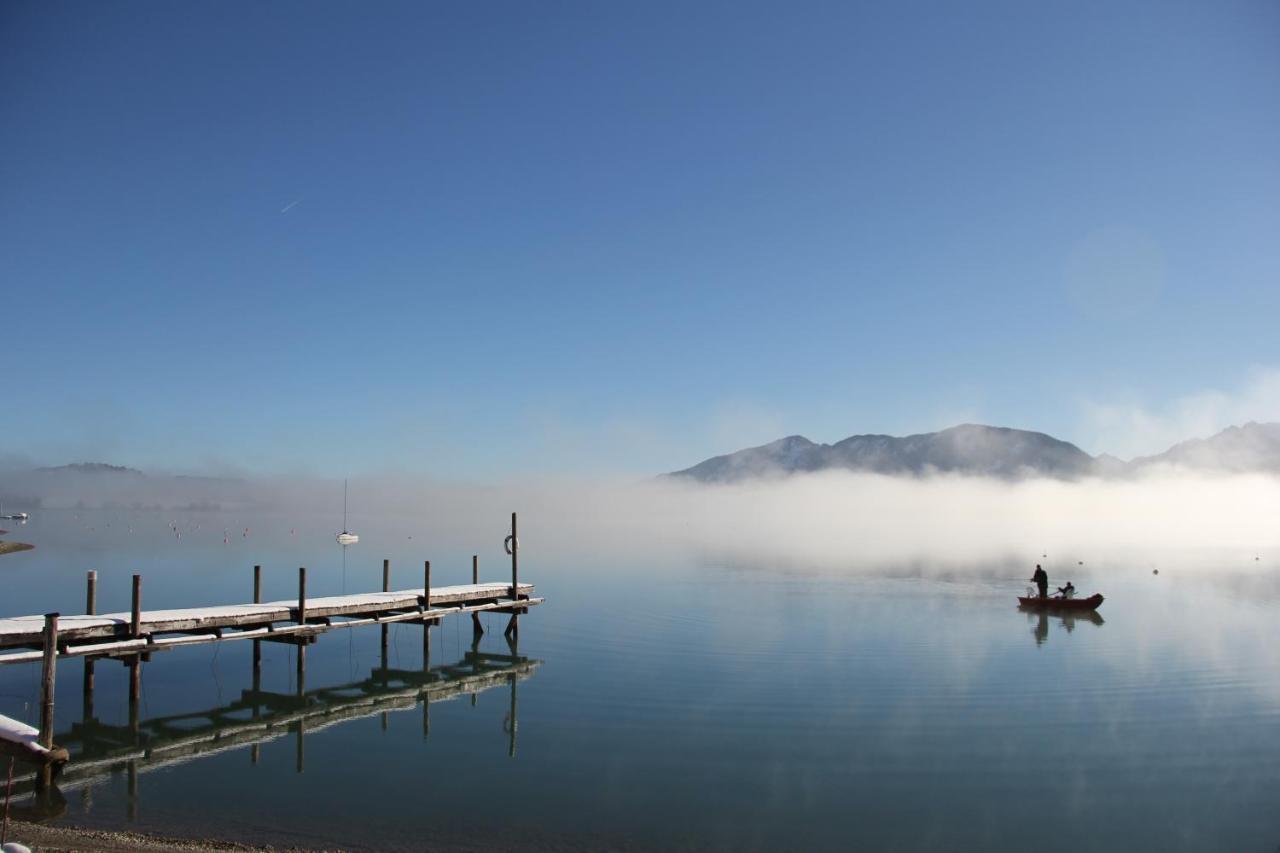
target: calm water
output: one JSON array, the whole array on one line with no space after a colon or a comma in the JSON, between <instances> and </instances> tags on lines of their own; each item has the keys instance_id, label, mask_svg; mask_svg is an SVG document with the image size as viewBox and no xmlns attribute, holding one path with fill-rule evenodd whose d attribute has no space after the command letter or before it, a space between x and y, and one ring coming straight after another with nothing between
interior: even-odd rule
<instances>
[{"instance_id":1,"label":"calm water","mask_svg":"<svg viewBox=\"0 0 1280 853\"><path fill-rule=\"evenodd\" d=\"M1026 583L1015 578L941 581L727 567L618 554L593 559L538 551L536 513L522 516L522 573L549 601L522 620L518 656L528 659L519 678L499 677L425 709L408 683L375 679L382 666L378 628L334 632L309 649L304 694L330 717L244 734L252 644L244 642L166 652L145 666L139 725L152 739L129 760L78 761L47 811L53 822L366 849L422 849L423 839L481 849L520 845L556 849L958 849L1274 851L1280 843L1274 792L1280 779L1280 631L1275 599L1183 571L1072 567L1077 587L1107 593L1100 620L1038 618L1010 606ZM393 559L393 587L419 584L422 558L432 558L436 584L469 580L471 545L481 545L482 580L504 578L500 516L489 543L454 543L408 524L361 528L362 542L342 555L327 524L270 516L43 511L15 537L38 545L34 552L0 558L3 614L82 611L85 570L100 571L100 610L127 609L130 574L144 574L144 607L185 606L249 600L253 563L264 564L268 599L294 595L297 565L307 565L313 595L378 589L383 556ZM100 661L93 712L99 758L112 753L101 738L129 724L126 668ZM0 713L35 722L38 666L0 667ZM471 624L453 618L432 633L431 665L466 677ZM57 728L74 746L82 721L81 662L59 666ZM261 689L284 703L298 692L291 647L265 644ZM391 628L388 668L422 672L422 628ZM505 617L487 616L482 654L512 655L501 631ZM208 734L203 745L165 751L193 734Z\"/></svg>"}]
</instances>

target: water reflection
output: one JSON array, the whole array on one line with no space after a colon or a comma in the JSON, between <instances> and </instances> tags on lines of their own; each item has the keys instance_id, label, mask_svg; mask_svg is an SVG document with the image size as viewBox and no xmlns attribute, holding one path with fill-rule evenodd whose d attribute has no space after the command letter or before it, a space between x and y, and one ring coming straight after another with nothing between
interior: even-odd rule
<instances>
[{"instance_id":1,"label":"water reflection","mask_svg":"<svg viewBox=\"0 0 1280 853\"><path fill-rule=\"evenodd\" d=\"M1028 615L1028 621L1033 622L1032 633L1037 646L1041 646L1048 640L1051 621L1055 622L1069 634L1073 631L1078 623L1088 623L1099 626L1105 624L1105 620L1097 611L1059 612L1051 613L1039 608L1020 606L1019 610Z\"/></svg>"},{"instance_id":2,"label":"water reflection","mask_svg":"<svg viewBox=\"0 0 1280 853\"><path fill-rule=\"evenodd\" d=\"M68 809L64 791L81 788L88 799L92 783L122 772L127 773L128 807L131 819L137 808L139 774L246 747L252 764L258 764L261 744L293 735L295 746L295 772L305 772L305 734L354 720L381 715L384 731L390 712L412 710L421 705L423 738L430 735L430 704L468 694L474 707L478 693L506 685L510 694L510 707L501 725L510 758L517 755L517 683L531 677L542 662L519 654L515 642L511 642L509 655L480 651L477 643L453 663L418 670L398 669L382 665L373 668L363 680L307 690L302 679L293 693L262 690L256 672L253 687L243 690L239 698L217 708L142 719L133 703L128 724L108 724L94 716L88 703L86 719L55 735L55 742L69 749L72 759L52 786L37 790L34 779L14 783L15 794L31 794L30 800L13 804L13 815L32 822L59 818Z\"/></svg>"}]
</instances>

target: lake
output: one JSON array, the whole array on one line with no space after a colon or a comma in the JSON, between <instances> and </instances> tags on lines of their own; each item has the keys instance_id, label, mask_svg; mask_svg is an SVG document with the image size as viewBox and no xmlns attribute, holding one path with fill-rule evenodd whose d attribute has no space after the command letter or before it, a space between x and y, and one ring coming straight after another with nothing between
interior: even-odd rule
<instances>
[{"instance_id":1,"label":"lake","mask_svg":"<svg viewBox=\"0 0 1280 853\"><path fill-rule=\"evenodd\" d=\"M430 843L474 849L906 850L1276 850L1280 836L1273 791L1280 780L1280 633L1276 595L1258 576L1253 554L1184 560L1175 569L1156 556L1111 564L1043 557L1051 579L1108 597L1095 619L1026 614L1015 607L1038 554L1015 572L1002 566L944 577L726 565L692 555L540 551L537 525L522 515L521 575L548 601L522 618L518 649L503 640L504 615L484 615L487 632L474 650L469 618L453 616L432 632L430 666L462 685L456 695L424 704L408 682L385 679L378 628L334 631L308 649L303 706L315 714L306 721L220 739L252 719L241 699L252 686L251 642L207 645L165 652L144 665L139 727L152 739L123 758L92 737L98 765L74 753L58 798L39 806L52 823L351 849L412 850ZM142 573L144 609L250 601L253 564L263 564L266 600L295 596L297 566L307 565L310 596L379 589L383 557L392 560L392 588L419 586L423 559L432 559L435 585L470 581L470 555L480 548L481 581L509 578L499 516L490 542L457 542L409 521L357 526L362 542L343 552L321 520L222 513L43 510L8 536L38 545L33 552L0 557L0 615L83 611L85 571L99 572L99 611L128 610L130 575ZM127 668L100 660L90 728L84 727L80 660L60 661L55 729L75 738L129 727ZM38 665L0 667L0 714L38 721ZM292 646L265 643L260 688L283 702L298 694ZM402 674L423 671L421 626L392 626L386 667ZM468 683L473 651L490 661L525 660L519 674ZM193 735L207 732L206 744L163 758L147 753ZM26 795L15 806L29 815L37 801Z\"/></svg>"}]
</instances>

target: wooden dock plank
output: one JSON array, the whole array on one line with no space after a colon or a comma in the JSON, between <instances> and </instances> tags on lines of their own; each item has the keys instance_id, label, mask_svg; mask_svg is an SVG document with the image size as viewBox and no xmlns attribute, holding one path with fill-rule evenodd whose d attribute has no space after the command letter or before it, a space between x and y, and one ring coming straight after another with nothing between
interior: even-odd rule
<instances>
[{"instance_id":1,"label":"wooden dock plank","mask_svg":"<svg viewBox=\"0 0 1280 853\"><path fill-rule=\"evenodd\" d=\"M146 611L139 613L139 634L150 634L286 622L297 617L297 600L263 603ZM423 588L325 597L307 599L307 619L349 615L365 615L394 610L417 610L423 597ZM59 617L59 639L66 642L88 639L123 637L130 635L132 612L97 615L73 615ZM506 600L510 606L510 584L482 583L431 588L430 595L434 613L437 605L482 600ZM45 617L33 615L0 619L0 648L37 645L41 642ZM521 583L518 590L521 596L531 596L534 585Z\"/></svg>"}]
</instances>

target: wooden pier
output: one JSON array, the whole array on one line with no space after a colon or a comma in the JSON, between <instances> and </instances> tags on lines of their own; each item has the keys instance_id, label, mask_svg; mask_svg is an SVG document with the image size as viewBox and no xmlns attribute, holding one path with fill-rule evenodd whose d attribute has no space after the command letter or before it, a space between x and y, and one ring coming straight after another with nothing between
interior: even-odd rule
<instances>
[{"instance_id":1,"label":"wooden pier","mask_svg":"<svg viewBox=\"0 0 1280 853\"><path fill-rule=\"evenodd\" d=\"M479 583L477 558L473 557L471 584L432 587L431 563L424 562L421 587L390 590L390 562L383 560L382 592L311 598L307 597L306 568L298 568L298 598L261 602L261 566L253 566L253 603L180 609L142 610L142 576L133 575L131 611L97 615L97 572L88 572L85 615L54 614L0 618L0 664L42 663L41 714L37 747L46 758L40 774L46 784L67 760L67 751L55 748L53 736L53 705L57 660L83 656L85 719L92 717L95 660L103 658L117 659L129 667L131 716L135 716L141 685L141 667L154 653L184 646L240 640L252 640L255 687L261 664L261 642L281 642L296 645L299 686L305 683L306 648L321 634L335 630L373 625L381 626L382 669L386 669L388 626L402 622L423 625L424 666L430 661L430 629L446 616L472 614L475 641L483 634L479 612L510 614L505 633L514 656L520 616L545 600L534 596L534 585L519 581L515 512L506 546L511 558L511 581ZM18 755L29 761L33 753L29 749ZM0 739L0 749L13 746Z\"/></svg>"}]
</instances>

